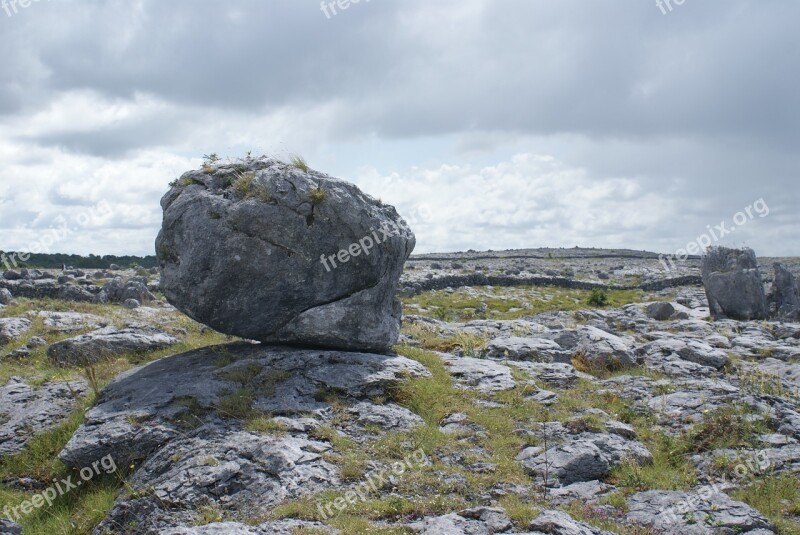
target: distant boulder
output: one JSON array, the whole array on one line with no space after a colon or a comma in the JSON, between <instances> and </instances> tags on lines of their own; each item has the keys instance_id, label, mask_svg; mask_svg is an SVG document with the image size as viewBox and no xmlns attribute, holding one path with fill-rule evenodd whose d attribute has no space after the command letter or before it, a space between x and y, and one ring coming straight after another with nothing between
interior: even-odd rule
<instances>
[{"instance_id":1,"label":"distant boulder","mask_svg":"<svg viewBox=\"0 0 800 535\"><path fill-rule=\"evenodd\" d=\"M23 278L22 274L16 271L10 270L3 272L3 278L7 280L20 280Z\"/></svg>"},{"instance_id":2,"label":"distant boulder","mask_svg":"<svg viewBox=\"0 0 800 535\"><path fill-rule=\"evenodd\" d=\"M717 320L727 318L741 320L765 319L767 315L767 306L764 288L754 251L748 248L736 249L721 247L711 247L701 263L702 278L712 317Z\"/></svg>"},{"instance_id":3,"label":"distant boulder","mask_svg":"<svg viewBox=\"0 0 800 535\"><path fill-rule=\"evenodd\" d=\"M667 302L657 302L647 305L645 311L646 315L650 318L659 321L665 321L670 319L675 312L674 306Z\"/></svg>"},{"instance_id":4,"label":"distant boulder","mask_svg":"<svg viewBox=\"0 0 800 535\"><path fill-rule=\"evenodd\" d=\"M126 301L132 299L141 303L155 300L155 296L151 294L146 285L140 278L133 278L127 281L123 281L122 277L117 277L105 284L97 297L97 302L123 303Z\"/></svg>"},{"instance_id":5,"label":"distant boulder","mask_svg":"<svg viewBox=\"0 0 800 535\"><path fill-rule=\"evenodd\" d=\"M415 244L414 235L395 209L363 193L355 185L300 166L265 158L249 159L205 165L203 169L184 174L161 200L165 218L155 246L161 266L161 289L170 303L194 319L222 332L255 340L354 350L386 351L398 341L401 310L395 291L402 269Z\"/></svg>"},{"instance_id":6,"label":"distant boulder","mask_svg":"<svg viewBox=\"0 0 800 535\"><path fill-rule=\"evenodd\" d=\"M788 319L795 321L800 319L800 292L794 275L780 263L774 263L774 280L772 290L769 297L770 304L773 306L776 316Z\"/></svg>"}]
</instances>

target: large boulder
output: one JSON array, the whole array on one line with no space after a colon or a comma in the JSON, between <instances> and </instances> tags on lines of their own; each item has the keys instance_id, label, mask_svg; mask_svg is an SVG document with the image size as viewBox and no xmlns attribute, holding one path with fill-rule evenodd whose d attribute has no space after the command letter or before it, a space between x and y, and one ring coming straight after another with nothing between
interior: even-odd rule
<instances>
[{"instance_id":1,"label":"large boulder","mask_svg":"<svg viewBox=\"0 0 800 535\"><path fill-rule=\"evenodd\" d=\"M754 250L748 248L734 249L722 247L711 247L702 261L702 278L712 317L716 319L728 318L739 320L765 319L767 315L766 297Z\"/></svg>"},{"instance_id":2,"label":"large boulder","mask_svg":"<svg viewBox=\"0 0 800 535\"><path fill-rule=\"evenodd\" d=\"M395 209L361 192L356 186L328 175L266 158L205 165L202 170L187 172L161 200L165 218L156 245L162 271L161 290L171 303L189 316L221 332L264 342L279 342L356 350L385 351L398 341L401 309L394 292L402 269L415 244L414 235Z\"/></svg>"},{"instance_id":3,"label":"large boulder","mask_svg":"<svg viewBox=\"0 0 800 535\"><path fill-rule=\"evenodd\" d=\"M796 320L800 319L800 292L794 275L780 263L774 263L774 280L769 299L773 306L778 317Z\"/></svg>"}]
</instances>

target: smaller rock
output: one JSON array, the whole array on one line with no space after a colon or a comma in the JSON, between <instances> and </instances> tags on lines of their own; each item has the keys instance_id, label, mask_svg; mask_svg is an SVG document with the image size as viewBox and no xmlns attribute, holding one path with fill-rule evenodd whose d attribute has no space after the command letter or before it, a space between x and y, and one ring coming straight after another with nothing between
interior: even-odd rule
<instances>
[{"instance_id":1,"label":"smaller rock","mask_svg":"<svg viewBox=\"0 0 800 535\"><path fill-rule=\"evenodd\" d=\"M5 288L0 288L0 304L5 305L6 305L10 304L13 298L13 296L9 290Z\"/></svg>"},{"instance_id":2,"label":"smaller rock","mask_svg":"<svg viewBox=\"0 0 800 535\"><path fill-rule=\"evenodd\" d=\"M20 338L20 337L32 327L31 321L23 318L0 318L0 347Z\"/></svg>"},{"instance_id":3,"label":"smaller rock","mask_svg":"<svg viewBox=\"0 0 800 535\"><path fill-rule=\"evenodd\" d=\"M47 341L41 337L35 336L31 338L30 338L27 345L28 348L33 348L45 346L47 345Z\"/></svg>"},{"instance_id":4,"label":"smaller rock","mask_svg":"<svg viewBox=\"0 0 800 535\"><path fill-rule=\"evenodd\" d=\"M149 329L131 328L119 330L113 327L107 327L88 334L58 342L50 346L47 353L49 358L55 363L62 366L90 365L110 356L132 352L152 351L165 348L178 343L177 339L165 333Z\"/></svg>"},{"instance_id":5,"label":"smaller rock","mask_svg":"<svg viewBox=\"0 0 800 535\"><path fill-rule=\"evenodd\" d=\"M500 359L507 358L513 360L519 360L541 362L569 362L569 355L556 341L540 338L508 337L500 337L492 340L487 344L486 353L486 358Z\"/></svg>"},{"instance_id":6,"label":"smaller rock","mask_svg":"<svg viewBox=\"0 0 800 535\"><path fill-rule=\"evenodd\" d=\"M774 307L776 315L781 318L796 320L800 319L800 290L793 274L780 263L774 263L774 281L769 300Z\"/></svg>"},{"instance_id":7,"label":"smaller rock","mask_svg":"<svg viewBox=\"0 0 800 535\"><path fill-rule=\"evenodd\" d=\"M454 357L450 355L440 354L450 372L456 380L459 387L486 393L507 390L515 387L516 383L512 376L511 369L497 362L469 357Z\"/></svg>"},{"instance_id":8,"label":"smaller rock","mask_svg":"<svg viewBox=\"0 0 800 535\"><path fill-rule=\"evenodd\" d=\"M656 302L648 305L645 310L646 315L650 318L659 321L665 321L670 319L675 312L674 308L670 303L664 302Z\"/></svg>"},{"instance_id":9,"label":"smaller rock","mask_svg":"<svg viewBox=\"0 0 800 535\"><path fill-rule=\"evenodd\" d=\"M512 524L504 509L488 507L477 507L454 513L427 519L414 523L409 526L414 532L423 535L489 535L506 532L512 528Z\"/></svg>"},{"instance_id":10,"label":"smaller rock","mask_svg":"<svg viewBox=\"0 0 800 535\"><path fill-rule=\"evenodd\" d=\"M5 535L23 535L22 526L16 523L6 519L2 519L0 522L0 534Z\"/></svg>"},{"instance_id":11,"label":"smaller rock","mask_svg":"<svg viewBox=\"0 0 800 535\"><path fill-rule=\"evenodd\" d=\"M3 278L7 280L20 280L23 278L21 273L17 272L18 271L8 270L10 271L5 271L3 274Z\"/></svg>"},{"instance_id":12,"label":"smaller rock","mask_svg":"<svg viewBox=\"0 0 800 535\"><path fill-rule=\"evenodd\" d=\"M26 347L21 348L17 349L8 354L7 358L14 360L23 360L30 356L30 349Z\"/></svg>"},{"instance_id":13,"label":"smaller rock","mask_svg":"<svg viewBox=\"0 0 800 535\"><path fill-rule=\"evenodd\" d=\"M126 299L123 304L123 307L127 309L135 309L140 307L141 306L139 301L135 299Z\"/></svg>"},{"instance_id":14,"label":"smaller rock","mask_svg":"<svg viewBox=\"0 0 800 535\"><path fill-rule=\"evenodd\" d=\"M550 510L544 512L535 519L530 522L529 529L539 532L556 535L613 535L613 534L577 521L568 514L564 512L555 510Z\"/></svg>"},{"instance_id":15,"label":"smaller rock","mask_svg":"<svg viewBox=\"0 0 800 535\"><path fill-rule=\"evenodd\" d=\"M627 368L636 365L636 360L631 350L630 344L623 339L593 326L585 325L578 329L579 340L577 351L573 360L578 359L585 366L590 369L614 370Z\"/></svg>"}]
</instances>

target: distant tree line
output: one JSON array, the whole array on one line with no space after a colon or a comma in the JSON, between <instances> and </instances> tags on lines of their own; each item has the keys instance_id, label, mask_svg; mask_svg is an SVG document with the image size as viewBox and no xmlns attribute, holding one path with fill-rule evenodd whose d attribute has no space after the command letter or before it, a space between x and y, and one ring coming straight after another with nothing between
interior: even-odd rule
<instances>
[{"instance_id":1,"label":"distant tree line","mask_svg":"<svg viewBox=\"0 0 800 535\"><path fill-rule=\"evenodd\" d=\"M124 268L136 265L146 268L157 267L158 263L156 256L147 256L143 257L127 255L123 256L108 255L100 256L92 254L85 256L70 254L30 254L26 262L19 261L18 255L14 257L18 268L31 268L60 269L63 265L86 269L108 269L112 263ZM0 254L4 254L10 257L15 253L0 250ZM7 268L4 264L0 264L0 273Z\"/></svg>"}]
</instances>

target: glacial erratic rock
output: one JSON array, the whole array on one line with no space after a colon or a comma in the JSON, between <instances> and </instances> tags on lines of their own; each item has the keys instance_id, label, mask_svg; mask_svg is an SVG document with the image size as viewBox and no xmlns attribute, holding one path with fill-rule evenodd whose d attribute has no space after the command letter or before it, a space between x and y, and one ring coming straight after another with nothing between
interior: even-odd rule
<instances>
[{"instance_id":1,"label":"glacial erratic rock","mask_svg":"<svg viewBox=\"0 0 800 535\"><path fill-rule=\"evenodd\" d=\"M717 319L729 318L739 320L751 320L767 318L767 306L764 288L754 251L748 248L736 249L721 247L711 247L703 258L701 272L712 318Z\"/></svg>"},{"instance_id":2,"label":"glacial erratic rock","mask_svg":"<svg viewBox=\"0 0 800 535\"><path fill-rule=\"evenodd\" d=\"M415 246L414 235L395 209L361 192L356 186L328 175L265 158L206 165L203 170L187 172L163 198L164 222L155 246L161 263L161 290L173 305L193 318L221 332L270 343L287 343L352 350L386 351L398 341L401 307L394 294L404 263Z\"/></svg>"}]
</instances>

